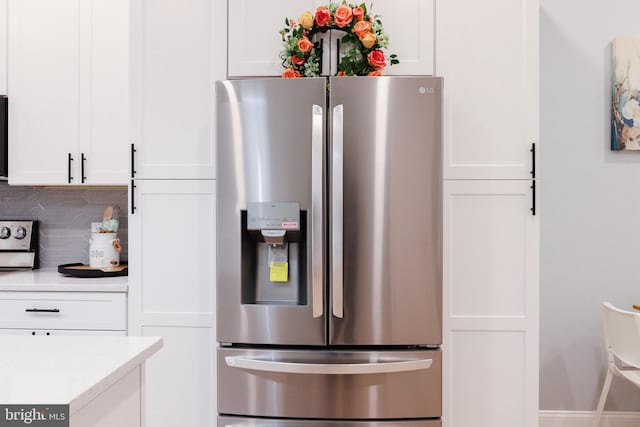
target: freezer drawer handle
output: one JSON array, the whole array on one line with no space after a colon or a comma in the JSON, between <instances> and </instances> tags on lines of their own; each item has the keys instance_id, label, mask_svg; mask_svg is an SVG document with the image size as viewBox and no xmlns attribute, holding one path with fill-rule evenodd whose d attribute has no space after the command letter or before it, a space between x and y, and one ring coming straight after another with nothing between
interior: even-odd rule
<instances>
[{"instance_id":1,"label":"freezer drawer handle","mask_svg":"<svg viewBox=\"0 0 640 427\"><path fill-rule=\"evenodd\" d=\"M324 295L323 288L323 263L322 254L324 250L322 242L323 230L322 224L323 218L323 109L318 105L313 105L312 116L312 204L311 233L312 255L312 302L313 318L318 318L322 316L324 311L323 302Z\"/></svg>"},{"instance_id":2,"label":"freezer drawer handle","mask_svg":"<svg viewBox=\"0 0 640 427\"><path fill-rule=\"evenodd\" d=\"M386 373L405 372L429 369L432 364L432 359L423 359L392 362L351 364L325 364L303 363L281 362L228 356L224 358L227 365L234 368L245 369L257 371L276 372L298 374L347 375L375 374Z\"/></svg>"}]
</instances>

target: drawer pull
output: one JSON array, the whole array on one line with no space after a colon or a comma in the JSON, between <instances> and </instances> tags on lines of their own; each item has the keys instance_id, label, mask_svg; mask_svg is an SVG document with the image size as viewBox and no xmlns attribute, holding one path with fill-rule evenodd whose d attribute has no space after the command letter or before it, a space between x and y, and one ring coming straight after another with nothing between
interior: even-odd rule
<instances>
[{"instance_id":1,"label":"drawer pull","mask_svg":"<svg viewBox=\"0 0 640 427\"><path fill-rule=\"evenodd\" d=\"M60 313L60 310L57 308L47 309L33 308L27 309L25 309L25 312L32 313Z\"/></svg>"},{"instance_id":2,"label":"drawer pull","mask_svg":"<svg viewBox=\"0 0 640 427\"><path fill-rule=\"evenodd\" d=\"M354 363L350 364L326 363L307 363L283 362L237 357L225 357L225 361L228 367L259 371L299 374L345 375L372 374L404 372L428 369L432 366L432 359L424 359L377 363Z\"/></svg>"}]
</instances>

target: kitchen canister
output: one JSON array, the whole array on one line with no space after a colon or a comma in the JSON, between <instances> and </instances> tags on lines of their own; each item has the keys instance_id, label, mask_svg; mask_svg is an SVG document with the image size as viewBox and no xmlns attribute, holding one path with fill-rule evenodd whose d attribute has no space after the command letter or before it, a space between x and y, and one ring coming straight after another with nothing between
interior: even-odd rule
<instances>
[{"instance_id":1,"label":"kitchen canister","mask_svg":"<svg viewBox=\"0 0 640 427\"><path fill-rule=\"evenodd\" d=\"M120 256L121 248L120 241L116 233L92 233L90 241L89 258L89 263L91 268L115 267L120 265Z\"/></svg>"}]
</instances>

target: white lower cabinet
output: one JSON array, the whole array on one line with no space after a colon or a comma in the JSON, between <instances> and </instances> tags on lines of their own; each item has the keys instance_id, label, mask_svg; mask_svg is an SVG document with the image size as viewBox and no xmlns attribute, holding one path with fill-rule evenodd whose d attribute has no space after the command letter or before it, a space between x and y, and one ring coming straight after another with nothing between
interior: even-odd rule
<instances>
[{"instance_id":1,"label":"white lower cabinet","mask_svg":"<svg viewBox=\"0 0 640 427\"><path fill-rule=\"evenodd\" d=\"M493 427L498 426L533 427L538 425L538 301L539 221L531 209L534 203L532 181L444 181L444 246L443 293L444 300L443 375L443 425L447 427Z\"/></svg>"},{"instance_id":2,"label":"white lower cabinet","mask_svg":"<svg viewBox=\"0 0 640 427\"><path fill-rule=\"evenodd\" d=\"M20 329L0 329L0 335L31 335L35 336L46 335L44 336L55 335L80 336L84 335L87 336L125 336L127 335L126 331L111 331L89 330L42 330Z\"/></svg>"},{"instance_id":3,"label":"white lower cabinet","mask_svg":"<svg viewBox=\"0 0 640 427\"><path fill-rule=\"evenodd\" d=\"M136 180L131 194L135 207L134 214L129 216L129 251L130 257L129 326L131 335L163 336L164 348L148 362L145 379L147 425L158 427L173 427L179 425L198 427L213 427L216 415L215 372L215 251L216 246L215 219L215 180Z\"/></svg>"}]
</instances>

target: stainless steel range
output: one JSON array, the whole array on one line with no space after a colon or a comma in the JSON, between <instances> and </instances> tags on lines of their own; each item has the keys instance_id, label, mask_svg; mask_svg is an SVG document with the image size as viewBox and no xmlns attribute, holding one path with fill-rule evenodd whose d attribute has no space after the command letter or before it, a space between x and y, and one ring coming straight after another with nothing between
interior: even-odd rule
<instances>
[{"instance_id":1,"label":"stainless steel range","mask_svg":"<svg viewBox=\"0 0 640 427\"><path fill-rule=\"evenodd\" d=\"M0 270L8 270L37 269L39 265L38 252L38 222L33 220L18 220L12 221L0 220Z\"/></svg>"},{"instance_id":2,"label":"stainless steel range","mask_svg":"<svg viewBox=\"0 0 640 427\"><path fill-rule=\"evenodd\" d=\"M340 77L329 78L233 80L217 83L218 234L217 261L218 413L218 426L399 427L435 427L441 425L442 253L441 78L428 77Z\"/></svg>"}]
</instances>

